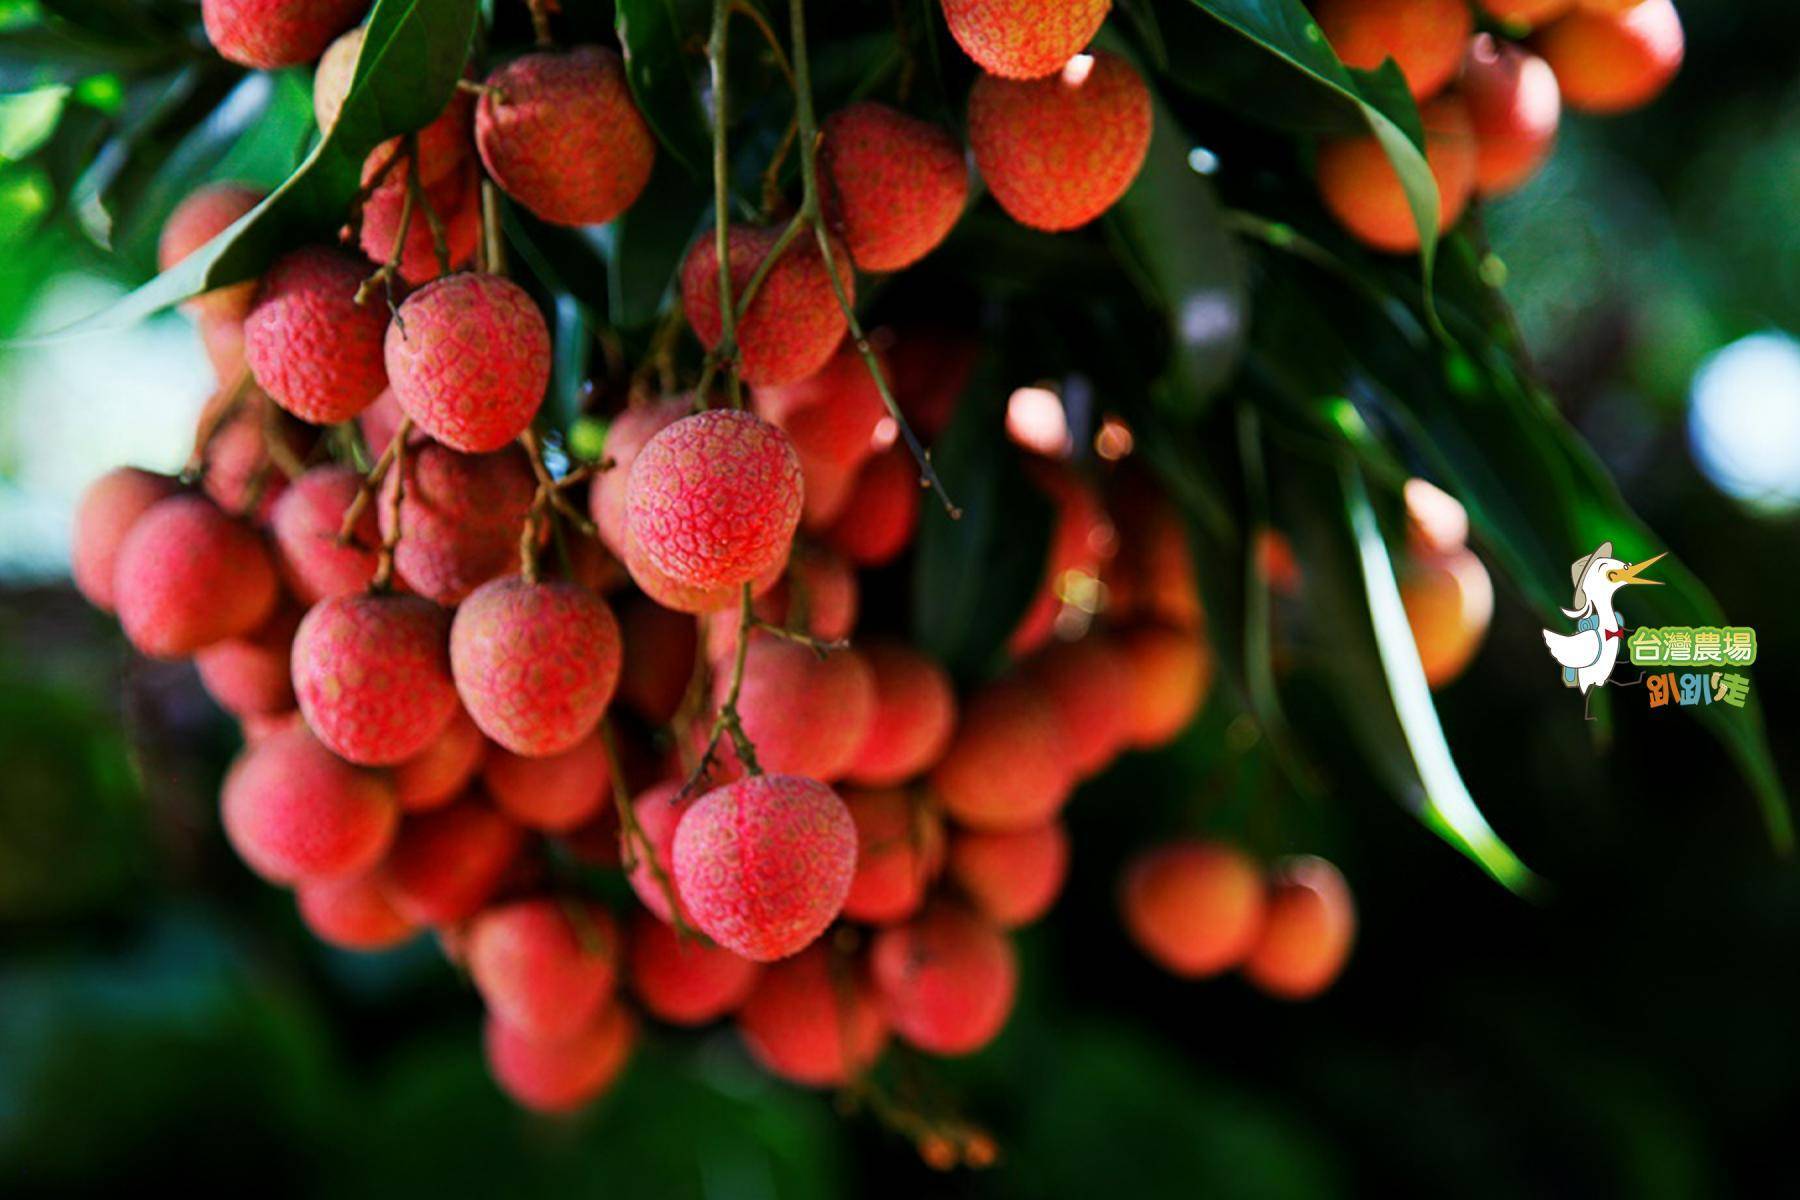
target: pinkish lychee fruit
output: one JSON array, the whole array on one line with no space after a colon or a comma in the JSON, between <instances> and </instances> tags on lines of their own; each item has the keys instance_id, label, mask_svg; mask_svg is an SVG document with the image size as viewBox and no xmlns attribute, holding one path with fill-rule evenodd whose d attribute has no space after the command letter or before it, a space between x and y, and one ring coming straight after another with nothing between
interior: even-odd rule
<instances>
[{"instance_id":1,"label":"pinkish lychee fruit","mask_svg":"<svg viewBox=\"0 0 1800 1200\"><path fill-rule=\"evenodd\" d=\"M968 111L969 137L977 168L1002 208L1022 225L1053 232L1075 229L1097 218L1124 194L1136 177L1149 147L1152 113L1149 91L1135 68L1118 55L1103 52L1075 57L1051 77L1023 82L982 75L971 89Z\"/></svg>"},{"instance_id":2,"label":"pinkish lychee fruit","mask_svg":"<svg viewBox=\"0 0 1800 1200\"><path fill-rule=\"evenodd\" d=\"M354 299L369 269L358 256L330 247L310 246L288 253L270 266L245 324L245 357L257 383L281 408L312 424L332 424L351 419L372 402L388 384L382 346L389 323L387 307L376 299L359 306Z\"/></svg>"},{"instance_id":3,"label":"pinkish lychee fruit","mask_svg":"<svg viewBox=\"0 0 1800 1200\"><path fill-rule=\"evenodd\" d=\"M718 612L741 603L741 589L737 586L703 588L677 582L651 563L628 532L623 560L632 580L644 594L663 607L678 612L698 615ZM764 574L751 582L753 596L763 595L779 581L785 562L778 562Z\"/></svg>"},{"instance_id":4,"label":"pinkish lychee fruit","mask_svg":"<svg viewBox=\"0 0 1800 1200\"><path fill-rule=\"evenodd\" d=\"M948 868L950 878L976 908L1002 928L1014 928L1035 922L1052 907L1066 880L1069 858L1069 838L1060 820L1012 833L959 832L950 840Z\"/></svg>"},{"instance_id":5,"label":"pinkish lychee fruit","mask_svg":"<svg viewBox=\"0 0 1800 1200\"><path fill-rule=\"evenodd\" d=\"M961 145L944 129L881 104L864 101L833 114L822 126L818 165L827 217L843 238L856 267L871 272L896 271L916 263L944 240L962 213L968 191L968 172Z\"/></svg>"},{"instance_id":6,"label":"pinkish lychee fruit","mask_svg":"<svg viewBox=\"0 0 1800 1200\"><path fill-rule=\"evenodd\" d=\"M720 945L754 961L769 962L793 955L814 941L841 911L855 870L857 837L855 825L841 798L817 780L788 775L749 777L713 790L696 800L681 818L673 848L674 878L681 898L698 928Z\"/></svg>"},{"instance_id":7,"label":"pinkish lychee fruit","mask_svg":"<svg viewBox=\"0 0 1800 1200\"><path fill-rule=\"evenodd\" d=\"M515 754L538 757L565 752L593 732L616 688L622 658L618 624L606 602L591 591L566 581L530 581L514 575L481 585L458 608L450 633L450 659L457 690L467 711L488 737Z\"/></svg>"},{"instance_id":8,"label":"pinkish lychee fruit","mask_svg":"<svg viewBox=\"0 0 1800 1200\"><path fill-rule=\"evenodd\" d=\"M946 23L958 44L986 73L1010 79L1036 79L1060 70L1069 59L1083 50L1095 36L1110 8L1111 0L942 0Z\"/></svg>"},{"instance_id":9,"label":"pinkish lychee fruit","mask_svg":"<svg viewBox=\"0 0 1800 1200\"><path fill-rule=\"evenodd\" d=\"M1129 867L1122 883L1121 907L1128 932L1144 953L1173 974L1192 979L1217 974L1245 961L1263 932L1268 893L1258 865L1234 847L1215 842L1184 841L1160 846L1139 856Z\"/></svg>"},{"instance_id":10,"label":"pinkish lychee fruit","mask_svg":"<svg viewBox=\"0 0 1800 1200\"><path fill-rule=\"evenodd\" d=\"M855 346L845 345L816 372L801 380L753 389L756 412L786 432L803 461L814 460L845 468L854 468L875 453L877 428L888 416L884 401L866 362Z\"/></svg>"},{"instance_id":11,"label":"pinkish lychee fruit","mask_svg":"<svg viewBox=\"0 0 1800 1200\"><path fill-rule=\"evenodd\" d=\"M393 767L391 773L399 803L404 813L423 812L443 806L460 794L481 768L489 751L487 741L473 721L459 705L446 728L423 750Z\"/></svg>"},{"instance_id":12,"label":"pinkish lychee fruit","mask_svg":"<svg viewBox=\"0 0 1800 1200\"><path fill-rule=\"evenodd\" d=\"M404 943L416 934L418 928L398 913L387 899L373 873L366 873L342 878L302 882L297 886L295 895L298 911L304 923L320 939L339 948L366 952L386 949Z\"/></svg>"},{"instance_id":13,"label":"pinkish lychee fruit","mask_svg":"<svg viewBox=\"0 0 1800 1200\"><path fill-rule=\"evenodd\" d=\"M399 815L390 784L378 774L354 766L333 755L301 724L268 735L239 754L227 776L220 793L225 834L240 857L256 872L272 882L284 884L349 876L364 872L379 862L394 840Z\"/></svg>"},{"instance_id":14,"label":"pinkish lychee fruit","mask_svg":"<svg viewBox=\"0 0 1800 1200\"><path fill-rule=\"evenodd\" d=\"M458 708L448 651L450 613L417 596L358 594L325 599L306 613L294 640L292 658L294 688L307 725L332 752L361 765L397 765L422 752L448 727Z\"/></svg>"},{"instance_id":15,"label":"pinkish lychee fruit","mask_svg":"<svg viewBox=\"0 0 1800 1200\"><path fill-rule=\"evenodd\" d=\"M399 512L400 539L395 551L395 568L401 580L416 593L445 606L457 605L481 584L517 569L520 533L536 492L536 482L526 452L515 446L489 455L465 455L428 441L407 453ZM394 536L393 495L403 473L389 471L377 513L383 537Z\"/></svg>"},{"instance_id":16,"label":"pinkish lychee fruit","mask_svg":"<svg viewBox=\"0 0 1800 1200\"><path fill-rule=\"evenodd\" d=\"M589 510L602 541L622 560L625 551L627 486L631 469L640 451L656 434L693 411L692 395L683 394L634 405L618 415L607 429L604 450L612 465L594 481L589 494Z\"/></svg>"},{"instance_id":17,"label":"pinkish lychee fruit","mask_svg":"<svg viewBox=\"0 0 1800 1200\"><path fill-rule=\"evenodd\" d=\"M489 76L476 113L476 144L490 175L506 193L546 222L569 226L605 224L631 207L648 182L655 159L655 139L632 99L620 55L599 46L582 46L567 52L536 52L516 59Z\"/></svg>"},{"instance_id":18,"label":"pinkish lychee fruit","mask_svg":"<svg viewBox=\"0 0 1800 1200\"><path fill-rule=\"evenodd\" d=\"M636 1037L635 1024L628 1010L618 1004L606 1007L593 1024L570 1037L548 1041L531 1038L489 1015L484 1027L484 1048L489 1069L496 1082L514 1101L535 1111L550 1114L570 1112L598 1098L616 1079L628 1061Z\"/></svg>"},{"instance_id":19,"label":"pinkish lychee fruit","mask_svg":"<svg viewBox=\"0 0 1800 1200\"><path fill-rule=\"evenodd\" d=\"M497 746L487 754L482 774L485 787L499 809L526 828L558 833L570 832L594 818L611 797L611 779L604 742L596 731L561 753L540 757L523 757Z\"/></svg>"},{"instance_id":20,"label":"pinkish lychee fruit","mask_svg":"<svg viewBox=\"0 0 1800 1200\"><path fill-rule=\"evenodd\" d=\"M366 589L376 572L380 537L374 505L366 505L346 544L337 540L344 517L359 492L362 477L348 466L325 464L308 469L281 493L270 511L270 529L282 578L296 598L309 605L330 597L352 594Z\"/></svg>"},{"instance_id":21,"label":"pinkish lychee fruit","mask_svg":"<svg viewBox=\"0 0 1800 1200\"><path fill-rule=\"evenodd\" d=\"M807 646L768 635L752 639L745 656L745 669L736 706L744 732L756 748L757 760L764 769L779 774L801 775L828 782L843 776L868 732L874 711L875 697L873 675L860 653L845 648L820 657ZM729 673L715 674L715 701L722 703L730 684Z\"/></svg>"},{"instance_id":22,"label":"pinkish lychee fruit","mask_svg":"<svg viewBox=\"0 0 1800 1200\"><path fill-rule=\"evenodd\" d=\"M694 938L683 938L675 929L647 913L638 913L633 923L628 943L629 974L633 991L647 1012L662 1021L681 1026L701 1026L736 1011L750 995L760 977L763 967L724 949Z\"/></svg>"},{"instance_id":23,"label":"pinkish lychee fruit","mask_svg":"<svg viewBox=\"0 0 1800 1200\"><path fill-rule=\"evenodd\" d=\"M849 781L868 787L888 787L907 782L933 767L948 747L956 722L956 703L951 681L942 667L922 653L898 642L872 642L859 648L872 673L875 690L875 707L867 730L844 777Z\"/></svg>"},{"instance_id":24,"label":"pinkish lychee fruit","mask_svg":"<svg viewBox=\"0 0 1800 1200\"><path fill-rule=\"evenodd\" d=\"M931 784L948 816L963 826L983 831L1004 832L1031 828L1050 820L1066 801L1074 781L1056 710L1035 686L1017 677L994 682L972 696L964 707L952 744L930 775Z\"/></svg>"},{"instance_id":25,"label":"pinkish lychee fruit","mask_svg":"<svg viewBox=\"0 0 1800 1200\"><path fill-rule=\"evenodd\" d=\"M1009 937L965 908L939 903L909 924L884 930L875 937L870 954L870 969L884 1015L897 1036L919 1049L938 1055L965 1055L980 1049L997 1037L1012 1010L1017 986L1017 960Z\"/></svg>"},{"instance_id":26,"label":"pinkish lychee fruit","mask_svg":"<svg viewBox=\"0 0 1800 1200\"><path fill-rule=\"evenodd\" d=\"M896 445L864 462L840 511L824 535L824 540L858 565L868 567L884 565L902 553L911 542L918 526L922 493L918 470L905 446Z\"/></svg>"},{"instance_id":27,"label":"pinkish lychee fruit","mask_svg":"<svg viewBox=\"0 0 1800 1200\"><path fill-rule=\"evenodd\" d=\"M202 186L183 199L166 220L158 240L158 270L167 272L255 208L266 197L265 191L242 184L225 182ZM194 315L221 320L242 320L251 308L257 285L254 279L203 293L184 304L184 309Z\"/></svg>"},{"instance_id":28,"label":"pinkish lychee fruit","mask_svg":"<svg viewBox=\"0 0 1800 1200\"><path fill-rule=\"evenodd\" d=\"M466 798L444 807L406 818L379 873L382 889L397 911L418 925L445 926L469 919L485 905L509 872L523 844L523 832L516 824L475 799Z\"/></svg>"},{"instance_id":29,"label":"pinkish lychee fruit","mask_svg":"<svg viewBox=\"0 0 1800 1200\"><path fill-rule=\"evenodd\" d=\"M267 524L276 501L287 487L287 478L272 459L270 440L279 437L297 458L304 458L309 443L292 418L278 410L253 383L242 401L212 433L204 448L202 490L226 511L249 519L256 524Z\"/></svg>"},{"instance_id":30,"label":"pinkish lychee fruit","mask_svg":"<svg viewBox=\"0 0 1800 1200\"><path fill-rule=\"evenodd\" d=\"M793 958L764 969L756 986L736 1016L738 1028L751 1055L769 1072L791 1082L810 1087L828 1087L843 1084L875 1062L884 1047L888 1031L872 985L852 961L834 956L827 947L819 944Z\"/></svg>"},{"instance_id":31,"label":"pinkish lychee fruit","mask_svg":"<svg viewBox=\"0 0 1800 1200\"><path fill-rule=\"evenodd\" d=\"M111 613L114 607L113 585L119 551L126 537L139 518L155 504L181 491L178 481L171 477L131 467L121 467L103 474L87 487L77 505L71 537L71 570L76 587L94 607Z\"/></svg>"},{"instance_id":32,"label":"pinkish lychee fruit","mask_svg":"<svg viewBox=\"0 0 1800 1200\"><path fill-rule=\"evenodd\" d=\"M196 652L195 663L203 685L217 703L234 716L266 715L293 710L295 703L290 666L291 646L301 615L300 608L282 604L261 627L247 635L214 643Z\"/></svg>"},{"instance_id":33,"label":"pinkish lychee fruit","mask_svg":"<svg viewBox=\"0 0 1800 1200\"><path fill-rule=\"evenodd\" d=\"M856 825L859 846L856 869L843 911L845 918L872 924L886 924L909 919L924 903L926 890L943 864L944 846L942 823L937 814L899 791L845 792L844 800Z\"/></svg>"},{"instance_id":34,"label":"pinkish lychee fruit","mask_svg":"<svg viewBox=\"0 0 1800 1200\"><path fill-rule=\"evenodd\" d=\"M1266 918L1243 966L1243 973L1253 984L1271 995L1294 1000L1310 998L1330 986L1345 965L1355 933L1356 919L1350 890L1341 873L1327 861L1310 855L1283 860L1272 871Z\"/></svg>"},{"instance_id":35,"label":"pinkish lychee fruit","mask_svg":"<svg viewBox=\"0 0 1800 1200\"><path fill-rule=\"evenodd\" d=\"M593 1022L615 993L623 952L615 920L605 908L591 902L538 897L485 909L470 924L465 950L468 970L489 1011L503 1023L536 1039L554 1040L572 1036Z\"/></svg>"},{"instance_id":36,"label":"pinkish lychee fruit","mask_svg":"<svg viewBox=\"0 0 1800 1200\"><path fill-rule=\"evenodd\" d=\"M207 38L221 57L244 66L264 70L310 63L319 57L336 36L358 21L369 6L367 0L202 0L201 13Z\"/></svg>"},{"instance_id":37,"label":"pinkish lychee fruit","mask_svg":"<svg viewBox=\"0 0 1800 1200\"><path fill-rule=\"evenodd\" d=\"M408 218L406 207L406 188L399 186L377 188L364 204L358 244L371 263L382 264L392 261L397 240L400 244L398 274L407 285L418 286L465 267L475 258L482 232L478 169L472 159L455 164L438 182L424 186L424 199L439 220L439 230L434 230L429 218L417 204ZM441 231L445 253L441 259L436 251Z\"/></svg>"},{"instance_id":38,"label":"pinkish lychee fruit","mask_svg":"<svg viewBox=\"0 0 1800 1200\"><path fill-rule=\"evenodd\" d=\"M805 378L823 366L837 348L848 326L816 239L803 236L793 240L767 274L736 328L741 377L752 386L776 385ZM690 325L707 350L717 348L722 336L716 240L709 234L697 240L682 264L680 275L682 302ZM781 234L774 228L733 226L727 236L733 307L741 307L741 296ZM848 304L855 304L854 271L845 247L833 239L832 263Z\"/></svg>"},{"instance_id":39,"label":"pinkish lychee fruit","mask_svg":"<svg viewBox=\"0 0 1800 1200\"><path fill-rule=\"evenodd\" d=\"M854 628L859 602L857 579L847 560L833 551L796 544L781 580L766 593L755 597L753 612L756 619L780 628L802 632L825 643L847 639ZM727 611L705 617L707 657L712 664L728 663L736 654L739 614Z\"/></svg>"},{"instance_id":40,"label":"pinkish lychee fruit","mask_svg":"<svg viewBox=\"0 0 1800 1200\"><path fill-rule=\"evenodd\" d=\"M642 904L661 921L673 924L673 917L668 896L657 878L652 862L672 884L674 879L673 847L678 826L694 797L683 797L680 782L666 782L646 789L632 802L635 821L648 845L648 857L643 847L621 835L621 858L632 865L627 878ZM683 904L681 911L685 922L689 918Z\"/></svg>"},{"instance_id":41,"label":"pinkish lychee fruit","mask_svg":"<svg viewBox=\"0 0 1800 1200\"><path fill-rule=\"evenodd\" d=\"M655 569L679 585L710 590L746 583L784 564L799 520L802 500L799 463L787 437L769 423L742 411L712 410L679 420L655 435L635 458L627 489L628 554L634 546Z\"/></svg>"},{"instance_id":42,"label":"pinkish lychee fruit","mask_svg":"<svg viewBox=\"0 0 1800 1200\"><path fill-rule=\"evenodd\" d=\"M140 652L155 658L181 658L225 639L250 634L275 610L279 589L271 557L257 533L204 497L178 493L154 503L133 523L120 544L115 561L112 594L124 634Z\"/></svg>"}]
</instances>

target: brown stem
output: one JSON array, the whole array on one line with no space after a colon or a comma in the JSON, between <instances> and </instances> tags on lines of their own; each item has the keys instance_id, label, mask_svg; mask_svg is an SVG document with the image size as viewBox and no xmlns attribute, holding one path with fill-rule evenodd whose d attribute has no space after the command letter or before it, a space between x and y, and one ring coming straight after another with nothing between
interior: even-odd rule
<instances>
[{"instance_id":1,"label":"brown stem","mask_svg":"<svg viewBox=\"0 0 1800 1200\"><path fill-rule=\"evenodd\" d=\"M353 542L356 528L388 471L396 465L402 453L401 448L412 430L413 424L410 417L405 417L396 428L386 448L363 478L351 503L346 509L337 537L338 544L347 545Z\"/></svg>"},{"instance_id":2,"label":"brown stem","mask_svg":"<svg viewBox=\"0 0 1800 1200\"><path fill-rule=\"evenodd\" d=\"M388 259L359 286L353 301L359 306L363 305L378 286L384 288L390 311L397 308L394 296L394 279L399 275L408 235L415 213L416 201L420 194L414 185L417 174L417 134L408 134L403 142L404 153L408 161L408 177L403 197L399 225Z\"/></svg>"},{"instance_id":3,"label":"brown stem","mask_svg":"<svg viewBox=\"0 0 1800 1200\"><path fill-rule=\"evenodd\" d=\"M551 474L543 457L541 443L535 430L528 426L518 437L525 450L540 488L549 491L549 504L586 537L598 537L597 528L586 514L579 511L568 499Z\"/></svg>"},{"instance_id":4,"label":"brown stem","mask_svg":"<svg viewBox=\"0 0 1800 1200\"><path fill-rule=\"evenodd\" d=\"M482 220L483 226L481 245L482 262L480 267L484 272L504 276L508 269L502 227L499 190L490 179L484 178L481 185Z\"/></svg>"},{"instance_id":5,"label":"brown stem","mask_svg":"<svg viewBox=\"0 0 1800 1200\"><path fill-rule=\"evenodd\" d=\"M395 483L389 510L389 528L383 536L377 567L370 586L372 591L380 592L388 590L392 584L395 552L401 537L401 511L405 487L405 470L406 438L409 422L403 421L391 444L393 451L393 465Z\"/></svg>"},{"instance_id":6,"label":"brown stem","mask_svg":"<svg viewBox=\"0 0 1800 1200\"><path fill-rule=\"evenodd\" d=\"M610 720L602 720L599 731L612 781L612 792L620 823L627 860L624 865L628 871L634 869L634 860L644 862L665 900L670 913L670 921L679 936L685 938L698 936L686 923L674 884L667 871L656 857L648 837L637 820L634 804L626 783Z\"/></svg>"},{"instance_id":7,"label":"brown stem","mask_svg":"<svg viewBox=\"0 0 1800 1200\"><path fill-rule=\"evenodd\" d=\"M204 474L208 449L224 425L237 413L243 404L252 384L252 378L246 366L229 386L218 389L208 398L197 423L195 438L190 457L182 472L183 478L191 482Z\"/></svg>"},{"instance_id":8,"label":"brown stem","mask_svg":"<svg viewBox=\"0 0 1800 1200\"><path fill-rule=\"evenodd\" d=\"M550 12L558 8L553 0L527 0L534 32L535 44L541 49L551 48L554 44L549 21Z\"/></svg>"}]
</instances>

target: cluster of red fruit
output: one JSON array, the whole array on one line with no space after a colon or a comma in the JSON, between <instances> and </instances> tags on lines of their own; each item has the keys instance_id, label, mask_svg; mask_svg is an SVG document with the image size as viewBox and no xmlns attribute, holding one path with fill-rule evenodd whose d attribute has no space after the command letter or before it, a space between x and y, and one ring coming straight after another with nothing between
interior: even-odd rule
<instances>
[{"instance_id":1,"label":"cluster of red fruit","mask_svg":"<svg viewBox=\"0 0 1800 1200\"><path fill-rule=\"evenodd\" d=\"M1676 74L1685 52L1682 26L1672 0L1476 0L1506 37L1474 32L1474 16L1466 0L1319 0L1312 6L1323 33L1345 64L1369 70L1392 58L1419 104L1426 137L1426 158L1439 192L1439 229L1453 228L1472 197L1497 195L1516 189L1538 172L1553 148L1563 106L1604 115L1637 108L1657 96ZM1326 207L1355 237L1382 251L1407 252L1419 247L1418 232L1397 175L1373 136L1330 141L1318 151L1317 182ZM1507 38L1530 35L1524 44Z\"/></svg>"}]
</instances>

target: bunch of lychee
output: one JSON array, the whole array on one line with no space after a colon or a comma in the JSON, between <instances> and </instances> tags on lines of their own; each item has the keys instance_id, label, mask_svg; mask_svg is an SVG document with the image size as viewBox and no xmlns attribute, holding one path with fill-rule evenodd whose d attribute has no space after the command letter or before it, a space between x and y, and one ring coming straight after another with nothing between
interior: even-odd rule
<instances>
[{"instance_id":1,"label":"bunch of lychee","mask_svg":"<svg viewBox=\"0 0 1800 1200\"><path fill-rule=\"evenodd\" d=\"M1541 170L1553 149L1563 107L1598 114L1618 114L1648 104L1670 83L1683 59L1684 34L1673 0L1477 0L1498 33L1477 32L1469 0L1318 0L1311 6L1321 31L1344 63L1370 71L1392 59L1420 107L1426 141L1426 159L1439 194L1439 231L1454 227L1472 198L1501 195L1521 187ZM1333 217L1356 238L1380 251L1400 253L1418 249L1419 235L1400 179L1374 136L1329 140L1319 148L1316 172L1320 196Z\"/></svg>"}]
</instances>

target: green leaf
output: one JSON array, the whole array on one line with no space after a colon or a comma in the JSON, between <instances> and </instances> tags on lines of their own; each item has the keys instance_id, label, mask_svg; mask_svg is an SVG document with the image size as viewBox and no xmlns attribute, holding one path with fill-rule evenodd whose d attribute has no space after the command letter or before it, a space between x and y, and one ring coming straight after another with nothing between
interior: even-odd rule
<instances>
[{"instance_id":1,"label":"green leaf","mask_svg":"<svg viewBox=\"0 0 1800 1200\"><path fill-rule=\"evenodd\" d=\"M683 47L688 38L702 34L705 27L692 8L684 14L680 0L616 0L616 31L623 49L628 82L638 107L664 147L695 178L709 178L711 147L708 125Z\"/></svg>"},{"instance_id":2,"label":"green leaf","mask_svg":"<svg viewBox=\"0 0 1800 1200\"><path fill-rule=\"evenodd\" d=\"M0 163L22 161L49 139L55 129L71 91L66 85L51 85L25 92L0 97Z\"/></svg>"},{"instance_id":3,"label":"green leaf","mask_svg":"<svg viewBox=\"0 0 1800 1200\"><path fill-rule=\"evenodd\" d=\"M710 197L701 182L676 165L659 158L645 191L636 203L597 235L606 250L608 299L613 322L622 329L633 330L648 326L663 309L679 265L695 236L701 215L707 211Z\"/></svg>"},{"instance_id":4,"label":"green leaf","mask_svg":"<svg viewBox=\"0 0 1800 1200\"><path fill-rule=\"evenodd\" d=\"M424 127L441 112L464 70L480 0L378 0L368 23L350 92L332 129L294 173L259 206L191 256L107 308L52 337L123 327L196 294L257 276L276 256L307 240L332 236L360 185L361 166L368 153L387 138Z\"/></svg>"}]
</instances>

